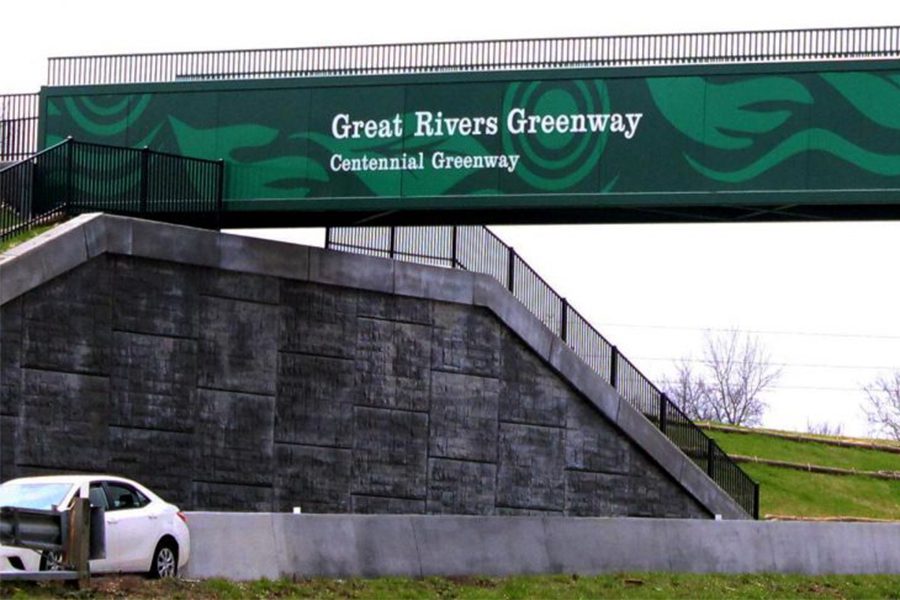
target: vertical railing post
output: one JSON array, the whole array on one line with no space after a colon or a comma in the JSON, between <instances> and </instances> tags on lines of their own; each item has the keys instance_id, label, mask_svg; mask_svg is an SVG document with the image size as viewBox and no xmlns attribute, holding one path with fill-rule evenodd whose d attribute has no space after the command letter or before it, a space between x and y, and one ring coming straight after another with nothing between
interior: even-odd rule
<instances>
[{"instance_id":1,"label":"vertical railing post","mask_svg":"<svg viewBox=\"0 0 900 600\"><path fill-rule=\"evenodd\" d=\"M146 216L148 209L148 194L149 188L148 184L149 158L149 147L145 146L141 149L140 162L140 186L139 209L141 216Z\"/></svg>"},{"instance_id":2,"label":"vertical railing post","mask_svg":"<svg viewBox=\"0 0 900 600\"><path fill-rule=\"evenodd\" d=\"M75 146L73 138L70 136L66 145L66 182L65 211L68 212L73 203L74 160L74 146Z\"/></svg>"},{"instance_id":3,"label":"vertical railing post","mask_svg":"<svg viewBox=\"0 0 900 600\"><path fill-rule=\"evenodd\" d=\"M508 249L508 261L507 284L507 288L510 292L514 292L515 272L515 264L516 254L513 247L510 246Z\"/></svg>"},{"instance_id":4,"label":"vertical railing post","mask_svg":"<svg viewBox=\"0 0 900 600\"><path fill-rule=\"evenodd\" d=\"M458 268L458 263L457 254L458 250L457 243L457 237L458 231L456 225L453 225L451 229L451 268Z\"/></svg>"},{"instance_id":5,"label":"vertical railing post","mask_svg":"<svg viewBox=\"0 0 900 600\"><path fill-rule=\"evenodd\" d=\"M568 309L569 305L566 298L561 298L560 330L560 337L563 342L567 342L567 324L568 316L567 318Z\"/></svg>"},{"instance_id":6,"label":"vertical railing post","mask_svg":"<svg viewBox=\"0 0 900 600\"><path fill-rule=\"evenodd\" d=\"M395 253L395 245L396 227L392 225L389 230L389 257L393 260Z\"/></svg>"},{"instance_id":7,"label":"vertical railing post","mask_svg":"<svg viewBox=\"0 0 900 600\"><path fill-rule=\"evenodd\" d=\"M760 488L759 483L753 482L753 516L755 520L758 520L760 515Z\"/></svg>"},{"instance_id":8,"label":"vertical railing post","mask_svg":"<svg viewBox=\"0 0 900 600\"><path fill-rule=\"evenodd\" d=\"M216 229L221 231L222 225L222 220L224 201L224 181L225 163L224 159L218 159L216 201Z\"/></svg>"},{"instance_id":9,"label":"vertical railing post","mask_svg":"<svg viewBox=\"0 0 900 600\"><path fill-rule=\"evenodd\" d=\"M611 346L610 359L610 385L614 388L618 388L617 382L618 376L618 348L614 345Z\"/></svg>"},{"instance_id":10,"label":"vertical railing post","mask_svg":"<svg viewBox=\"0 0 900 600\"><path fill-rule=\"evenodd\" d=\"M707 438L707 473L711 479L714 477L714 457L716 446L715 441L711 438Z\"/></svg>"},{"instance_id":11,"label":"vertical railing post","mask_svg":"<svg viewBox=\"0 0 900 600\"><path fill-rule=\"evenodd\" d=\"M659 428L663 434L667 434L667 411L668 397L664 394L660 394L659 419Z\"/></svg>"},{"instance_id":12,"label":"vertical railing post","mask_svg":"<svg viewBox=\"0 0 900 600\"><path fill-rule=\"evenodd\" d=\"M325 232L325 249L331 249L331 245L332 229L331 227L326 227Z\"/></svg>"}]
</instances>

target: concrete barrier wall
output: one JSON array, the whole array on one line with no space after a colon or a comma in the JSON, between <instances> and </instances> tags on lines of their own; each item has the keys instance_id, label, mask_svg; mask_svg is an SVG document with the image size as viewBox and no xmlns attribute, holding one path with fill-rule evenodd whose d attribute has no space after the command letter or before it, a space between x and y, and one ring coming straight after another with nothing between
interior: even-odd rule
<instances>
[{"instance_id":1,"label":"concrete barrier wall","mask_svg":"<svg viewBox=\"0 0 900 600\"><path fill-rule=\"evenodd\" d=\"M549 517L507 517L392 515L301 515L277 513L188 513L193 553L185 575L195 578L221 577L238 580L289 577L340 577L500 575L554 573L593 574L628 571L719 573L754 573L853 574L900 573L900 524L779 522Z\"/></svg>"}]
</instances>

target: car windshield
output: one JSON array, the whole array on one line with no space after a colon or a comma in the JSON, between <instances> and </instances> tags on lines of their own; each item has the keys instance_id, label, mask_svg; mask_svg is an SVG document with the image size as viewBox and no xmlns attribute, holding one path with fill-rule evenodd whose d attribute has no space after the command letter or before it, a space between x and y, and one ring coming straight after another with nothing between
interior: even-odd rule
<instances>
[{"instance_id":1,"label":"car windshield","mask_svg":"<svg viewBox=\"0 0 900 600\"><path fill-rule=\"evenodd\" d=\"M23 508L51 510L57 507L63 500L72 487L73 483L8 482L0 486L0 506L9 506Z\"/></svg>"}]
</instances>

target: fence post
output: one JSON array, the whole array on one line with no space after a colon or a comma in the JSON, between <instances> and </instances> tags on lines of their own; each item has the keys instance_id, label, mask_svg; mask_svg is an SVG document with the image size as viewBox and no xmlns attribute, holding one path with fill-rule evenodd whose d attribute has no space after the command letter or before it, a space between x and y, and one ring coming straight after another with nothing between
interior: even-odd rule
<instances>
[{"instance_id":1,"label":"fence post","mask_svg":"<svg viewBox=\"0 0 900 600\"><path fill-rule=\"evenodd\" d=\"M389 233L389 258L393 259L395 255L395 246L396 226L390 226Z\"/></svg>"},{"instance_id":2,"label":"fence post","mask_svg":"<svg viewBox=\"0 0 900 600\"><path fill-rule=\"evenodd\" d=\"M515 263L516 254L513 247L510 246L508 249L508 264L507 283L507 287L510 292L514 292Z\"/></svg>"},{"instance_id":3,"label":"fence post","mask_svg":"<svg viewBox=\"0 0 900 600\"><path fill-rule=\"evenodd\" d=\"M68 539L66 543L65 560L78 572L78 589L86 589L89 583L90 577L89 561L90 553L90 506L89 499L79 497L74 499L71 510L68 514L69 522Z\"/></svg>"},{"instance_id":4,"label":"fence post","mask_svg":"<svg viewBox=\"0 0 900 600\"><path fill-rule=\"evenodd\" d=\"M457 226L453 225L451 229L451 268L457 268Z\"/></svg>"},{"instance_id":5,"label":"fence post","mask_svg":"<svg viewBox=\"0 0 900 600\"><path fill-rule=\"evenodd\" d=\"M332 228L330 227L326 227L325 232L325 249L331 249L331 244Z\"/></svg>"},{"instance_id":6,"label":"fence post","mask_svg":"<svg viewBox=\"0 0 900 600\"><path fill-rule=\"evenodd\" d=\"M753 501L753 518L759 521L760 497L759 493L760 487L758 483L754 482L753 485L754 486L753 493L754 494Z\"/></svg>"},{"instance_id":7,"label":"fence post","mask_svg":"<svg viewBox=\"0 0 900 600\"><path fill-rule=\"evenodd\" d=\"M614 345L611 346L610 361L610 385L614 388L618 388L617 382L618 360L618 348Z\"/></svg>"},{"instance_id":8,"label":"fence post","mask_svg":"<svg viewBox=\"0 0 900 600\"><path fill-rule=\"evenodd\" d=\"M66 166L66 206L65 210L68 212L73 202L73 191L74 169L74 139L70 136L67 143L66 154L67 165Z\"/></svg>"},{"instance_id":9,"label":"fence post","mask_svg":"<svg viewBox=\"0 0 900 600\"><path fill-rule=\"evenodd\" d=\"M563 342L567 342L567 316L569 305L566 298L561 298L561 304L560 327L560 336Z\"/></svg>"},{"instance_id":10,"label":"fence post","mask_svg":"<svg viewBox=\"0 0 900 600\"><path fill-rule=\"evenodd\" d=\"M661 432L665 434L667 430L667 407L668 399L665 394L660 394L659 419L659 428Z\"/></svg>"},{"instance_id":11,"label":"fence post","mask_svg":"<svg viewBox=\"0 0 900 600\"><path fill-rule=\"evenodd\" d=\"M715 441L711 438L707 438L707 473L710 478L714 478L714 454L716 446Z\"/></svg>"},{"instance_id":12,"label":"fence post","mask_svg":"<svg viewBox=\"0 0 900 600\"><path fill-rule=\"evenodd\" d=\"M221 231L222 225L223 202L224 194L224 179L225 163L224 159L219 159L218 162L217 183L216 202L216 229Z\"/></svg>"},{"instance_id":13,"label":"fence post","mask_svg":"<svg viewBox=\"0 0 900 600\"><path fill-rule=\"evenodd\" d=\"M142 216L146 216L148 209L148 181L149 159L149 146L145 146L141 149L140 168L140 187L139 210Z\"/></svg>"}]
</instances>

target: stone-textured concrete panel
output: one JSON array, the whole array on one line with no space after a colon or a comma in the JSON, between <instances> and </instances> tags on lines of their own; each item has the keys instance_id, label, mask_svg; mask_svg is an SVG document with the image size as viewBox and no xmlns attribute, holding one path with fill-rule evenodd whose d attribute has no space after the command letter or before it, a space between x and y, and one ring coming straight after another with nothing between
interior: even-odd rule
<instances>
[{"instance_id":1,"label":"stone-textured concrete panel","mask_svg":"<svg viewBox=\"0 0 900 600\"><path fill-rule=\"evenodd\" d=\"M197 286L201 271L174 264L148 260L119 257L111 260L114 273L113 308L114 314L114 326L116 330L179 337L193 337L197 335L197 305L198 301Z\"/></svg>"},{"instance_id":2,"label":"stone-textured concrete panel","mask_svg":"<svg viewBox=\"0 0 900 600\"><path fill-rule=\"evenodd\" d=\"M635 457L635 453L626 439L617 433L614 428L599 412L595 407L589 405L579 398L572 398L567 404L566 455L566 468L606 473L629 474L632 470L632 462Z\"/></svg>"},{"instance_id":3,"label":"stone-textured concrete panel","mask_svg":"<svg viewBox=\"0 0 900 600\"><path fill-rule=\"evenodd\" d=\"M406 498L370 496L355 494L352 497L352 512L359 514L424 514L426 511L426 502L422 500Z\"/></svg>"},{"instance_id":4,"label":"stone-textured concrete panel","mask_svg":"<svg viewBox=\"0 0 900 600\"><path fill-rule=\"evenodd\" d=\"M352 491L359 494L424 500L426 496L427 456L427 414L413 412L356 407L355 412L355 434L353 454L353 478Z\"/></svg>"},{"instance_id":5,"label":"stone-textured concrete panel","mask_svg":"<svg viewBox=\"0 0 900 600\"><path fill-rule=\"evenodd\" d=\"M21 385L22 325L22 301L18 299L0 306L0 416L7 415L18 417L21 400Z\"/></svg>"},{"instance_id":6,"label":"stone-textured concrete panel","mask_svg":"<svg viewBox=\"0 0 900 600\"><path fill-rule=\"evenodd\" d=\"M357 313L359 317L366 317L404 323L413 323L431 326L433 322L433 303L427 300L365 291L358 291L357 296Z\"/></svg>"},{"instance_id":7,"label":"stone-textured concrete panel","mask_svg":"<svg viewBox=\"0 0 900 600\"><path fill-rule=\"evenodd\" d=\"M18 423L18 416L8 416L0 415L0 482L5 481L11 478L18 476L16 464L17 464L17 452L16 435Z\"/></svg>"},{"instance_id":8,"label":"stone-textured concrete panel","mask_svg":"<svg viewBox=\"0 0 900 600\"><path fill-rule=\"evenodd\" d=\"M538 427L518 424L500 423L497 502L501 507L547 510L563 510L565 506L565 480L564 473L565 451L565 430L558 428Z\"/></svg>"},{"instance_id":9,"label":"stone-textured concrete panel","mask_svg":"<svg viewBox=\"0 0 900 600\"><path fill-rule=\"evenodd\" d=\"M197 344L196 340L116 331L113 335L111 375L110 379L111 405L111 425L190 432L193 428L196 405L197 357Z\"/></svg>"},{"instance_id":10,"label":"stone-textured concrete panel","mask_svg":"<svg viewBox=\"0 0 900 600\"><path fill-rule=\"evenodd\" d=\"M28 369L23 370L21 422L17 438L18 460L21 464L102 472L107 466L107 446L109 414L109 380L105 377Z\"/></svg>"},{"instance_id":11,"label":"stone-textured concrete panel","mask_svg":"<svg viewBox=\"0 0 900 600\"><path fill-rule=\"evenodd\" d=\"M300 282L284 281L281 286L281 316L283 320L281 328L279 348L284 351L335 357L353 358L355 353L355 345L347 342L356 339L356 313L357 293L348 289L326 287Z\"/></svg>"},{"instance_id":12,"label":"stone-textured concrete panel","mask_svg":"<svg viewBox=\"0 0 900 600\"><path fill-rule=\"evenodd\" d=\"M501 374L501 356L502 336L501 331L488 313L477 310L466 309L458 305L436 303L434 309L435 325L432 340L432 369L440 371L455 372L481 376L499 378Z\"/></svg>"},{"instance_id":13,"label":"stone-textured concrete panel","mask_svg":"<svg viewBox=\"0 0 900 600\"><path fill-rule=\"evenodd\" d=\"M277 348L279 313L278 308L271 305L212 297L202 296L200 307L200 324L198 370L198 386L258 394L274 395L276 390Z\"/></svg>"},{"instance_id":14,"label":"stone-textured concrete panel","mask_svg":"<svg viewBox=\"0 0 900 600\"><path fill-rule=\"evenodd\" d=\"M376 319L358 318L357 326L356 355L355 359L356 387L359 391L358 402L363 405L378 407L420 411L427 411L429 406L431 330L428 326L410 323L401 323Z\"/></svg>"},{"instance_id":15,"label":"stone-textured concrete panel","mask_svg":"<svg viewBox=\"0 0 900 600\"><path fill-rule=\"evenodd\" d=\"M498 401L500 384L497 379L462 374L434 371L431 376L433 405L429 425L429 456L485 462L497 462Z\"/></svg>"},{"instance_id":16,"label":"stone-textured concrete panel","mask_svg":"<svg viewBox=\"0 0 900 600\"><path fill-rule=\"evenodd\" d=\"M199 294L265 304L279 304L280 292L278 278L224 270L215 270L209 269L203 271L199 281Z\"/></svg>"},{"instance_id":17,"label":"stone-textured concrete panel","mask_svg":"<svg viewBox=\"0 0 900 600\"><path fill-rule=\"evenodd\" d=\"M494 514L496 501L496 464L434 458L429 461L427 512L431 514L462 514L485 515Z\"/></svg>"},{"instance_id":18,"label":"stone-textured concrete panel","mask_svg":"<svg viewBox=\"0 0 900 600\"><path fill-rule=\"evenodd\" d=\"M210 511L236 510L243 512L270 512L273 508L273 488L264 485L256 486L228 483L200 481L194 481L192 485L192 505L208 507Z\"/></svg>"},{"instance_id":19,"label":"stone-textured concrete panel","mask_svg":"<svg viewBox=\"0 0 900 600\"><path fill-rule=\"evenodd\" d=\"M276 444L275 488L276 492L276 510L288 512L299 506L304 513L311 512L333 513L350 511L350 493L352 452L346 449Z\"/></svg>"},{"instance_id":20,"label":"stone-textured concrete panel","mask_svg":"<svg viewBox=\"0 0 900 600\"><path fill-rule=\"evenodd\" d=\"M353 448L353 407L360 392L354 384L354 364L352 360L283 352L279 354L278 387L276 401L275 430L275 440L281 442Z\"/></svg>"},{"instance_id":21,"label":"stone-textured concrete panel","mask_svg":"<svg viewBox=\"0 0 900 600\"><path fill-rule=\"evenodd\" d=\"M108 373L111 335L110 278L107 261L101 259L87 263L40 287L38 293L30 294L23 300L24 341L22 367L91 374Z\"/></svg>"},{"instance_id":22,"label":"stone-textured concrete panel","mask_svg":"<svg viewBox=\"0 0 900 600\"><path fill-rule=\"evenodd\" d=\"M274 401L273 397L200 389L197 398L197 411L194 442L194 477L202 481L270 485L273 477L274 447L273 439Z\"/></svg>"},{"instance_id":23,"label":"stone-textured concrete panel","mask_svg":"<svg viewBox=\"0 0 900 600\"><path fill-rule=\"evenodd\" d=\"M561 381L558 376L545 367L536 356L521 345L511 341L503 345L503 371L499 409L500 420L558 427L564 427L566 423L566 406L570 399L583 404L583 400L576 397L574 392Z\"/></svg>"},{"instance_id":24,"label":"stone-textured concrete panel","mask_svg":"<svg viewBox=\"0 0 900 600\"><path fill-rule=\"evenodd\" d=\"M140 481L168 501L183 507L191 505L192 486L191 482L193 474L192 453L193 437L191 433L187 433L125 427L109 427L109 456L108 471L112 473L141 473Z\"/></svg>"}]
</instances>

